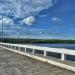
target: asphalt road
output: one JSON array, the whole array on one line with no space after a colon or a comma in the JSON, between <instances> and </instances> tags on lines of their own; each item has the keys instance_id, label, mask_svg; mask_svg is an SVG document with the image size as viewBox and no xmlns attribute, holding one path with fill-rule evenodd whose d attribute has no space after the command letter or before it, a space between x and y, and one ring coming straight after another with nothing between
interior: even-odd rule
<instances>
[{"instance_id":1,"label":"asphalt road","mask_svg":"<svg viewBox=\"0 0 75 75\"><path fill-rule=\"evenodd\" d=\"M11 52L2 48L0 48L0 75L75 75L75 73L67 70L65 69L60 68L46 63L44 63L40 61L34 60L36 59L29 58L25 56L23 56L19 54L17 54L13 52Z\"/></svg>"}]
</instances>

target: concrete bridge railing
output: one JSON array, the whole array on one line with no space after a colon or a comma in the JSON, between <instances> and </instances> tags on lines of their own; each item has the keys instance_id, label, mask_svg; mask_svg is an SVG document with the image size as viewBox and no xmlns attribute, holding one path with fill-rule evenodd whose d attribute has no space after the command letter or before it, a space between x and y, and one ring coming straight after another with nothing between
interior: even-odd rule
<instances>
[{"instance_id":1,"label":"concrete bridge railing","mask_svg":"<svg viewBox=\"0 0 75 75\"><path fill-rule=\"evenodd\" d=\"M0 46L3 46L4 47L13 49L24 52L30 52L34 54L37 52L39 54L42 54L43 56L47 56L48 52L57 53L58 55L58 53L62 56L59 58L63 61L66 60L66 55L71 55L75 56L75 50L71 50L62 48L54 48L44 47L36 46L28 45L18 44L4 43L0 43ZM41 53L39 53L39 52L40 52Z\"/></svg>"},{"instance_id":2,"label":"concrete bridge railing","mask_svg":"<svg viewBox=\"0 0 75 75\"><path fill-rule=\"evenodd\" d=\"M74 62L70 62L66 61L66 63L64 63L66 59L67 54L68 55L73 56L75 56L75 50L71 50L62 48L54 48L44 47L36 46L28 45L18 44L4 43L0 42L0 47L4 48L10 51L24 55L31 58L36 59L41 61L46 62L53 65L63 68L68 69L66 70L70 70L74 72L75 72L75 63ZM60 53L60 59L62 59L57 61L57 59L49 59L52 57L48 57L47 59L48 53L55 55L56 58L56 54L59 55ZM41 55L43 56L40 56Z\"/></svg>"}]
</instances>

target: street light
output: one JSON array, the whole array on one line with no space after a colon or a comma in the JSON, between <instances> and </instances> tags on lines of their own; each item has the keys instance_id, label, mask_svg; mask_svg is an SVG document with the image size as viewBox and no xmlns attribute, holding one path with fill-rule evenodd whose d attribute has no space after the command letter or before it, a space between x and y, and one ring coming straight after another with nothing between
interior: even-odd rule
<instances>
[{"instance_id":1,"label":"street light","mask_svg":"<svg viewBox=\"0 0 75 75\"><path fill-rule=\"evenodd\" d=\"M1 29L2 27L1 36L1 42L3 42L3 15L5 14L1 14L4 12L0 12L1 18Z\"/></svg>"},{"instance_id":2,"label":"street light","mask_svg":"<svg viewBox=\"0 0 75 75\"><path fill-rule=\"evenodd\" d=\"M1 31L2 29L1 34L1 42L3 42L4 34L4 30L3 32L4 28L3 30L4 21L4 17L6 17L6 13L5 15L4 11L0 11L1 19L1 29L2 27Z\"/></svg>"},{"instance_id":3,"label":"street light","mask_svg":"<svg viewBox=\"0 0 75 75\"><path fill-rule=\"evenodd\" d=\"M3 42L3 14L2 17L2 33L1 42Z\"/></svg>"}]
</instances>

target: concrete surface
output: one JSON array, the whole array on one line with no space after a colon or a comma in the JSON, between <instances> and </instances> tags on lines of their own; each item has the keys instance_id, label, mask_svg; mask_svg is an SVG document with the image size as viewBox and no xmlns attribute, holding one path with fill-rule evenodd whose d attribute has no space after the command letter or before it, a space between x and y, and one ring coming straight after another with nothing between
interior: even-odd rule
<instances>
[{"instance_id":1,"label":"concrete surface","mask_svg":"<svg viewBox=\"0 0 75 75\"><path fill-rule=\"evenodd\" d=\"M19 54L17 54L13 52L8 51L2 48L0 48L0 75L75 75L75 73L67 70L65 69L60 68L46 63L43 63L43 62L32 59L25 56L23 56Z\"/></svg>"}]
</instances>

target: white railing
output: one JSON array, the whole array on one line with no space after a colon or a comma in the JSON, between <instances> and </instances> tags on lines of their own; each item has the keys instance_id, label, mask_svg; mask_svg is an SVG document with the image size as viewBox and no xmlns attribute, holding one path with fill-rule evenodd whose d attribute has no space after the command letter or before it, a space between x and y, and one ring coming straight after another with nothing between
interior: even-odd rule
<instances>
[{"instance_id":1,"label":"white railing","mask_svg":"<svg viewBox=\"0 0 75 75\"><path fill-rule=\"evenodd\" d=\"M65 58L65 55L74 55L75 57L75 50L71 50L62 48L54 48L44 47L36 46L28 45L18 44L4 43L0 43L0 46L7 47L5 48L10 48L16 50L22 51L23 52L27 52L28 51L33 53L34 54L37 49L38 53L40 50L42 55L43 53L44 57L45 55L46 57L48 52L57 53L61 54L61 60L65 60L66 56Z\"/></svg>"}]
</instances>

